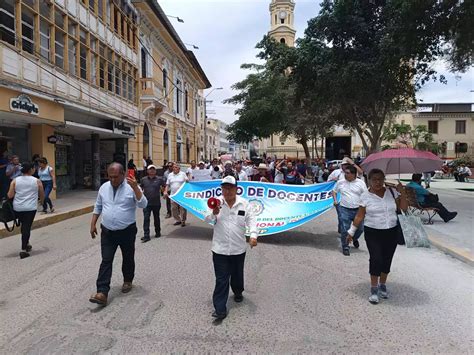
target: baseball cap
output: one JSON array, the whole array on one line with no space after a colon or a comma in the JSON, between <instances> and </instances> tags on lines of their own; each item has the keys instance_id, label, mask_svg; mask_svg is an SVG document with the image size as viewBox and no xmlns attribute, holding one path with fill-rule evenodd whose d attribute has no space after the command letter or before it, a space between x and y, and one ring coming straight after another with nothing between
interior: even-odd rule
<instances>
[{"instance_id":1,"label":"baseball cap","mask_svg":"<svg viewBox=\"0 0 474 355\"><path fill-rule=\"evenodd\" d=\"M233 176L229 175L222 179L221 185L228 184L232 185L237 186L237 184L236 180Z\"/></svg>"},{"instance_id":2,"label":"baseball cap","mask_svg":"<svg viewBox=\"0 0 474 355\"><path fill-rule=\"evenodd\" d=\"M232 162L229 160L225 162L224 165L224 166L227 165L232 165Z\"/></svg>"},{"instance_id":3,"label":"baseball cap","mask_svg":"<svg viewBox=\"0 0 474 355\"><path fill-rule=\"evenodd\" d=\"M199 165L204 164L205 164L204 161L199 161L198 165L199 163Z\"/></svg>"},{"instance_id":4,"label":"baseball cap","mask_svg":"<svg viewBox=\"0 0 474 355\"><path fill-rule=\"evenodd\" d=\"M156 169L158 168L154 165L150 165L146 167L148 168L146 169L152 169L150 168Z\"/></svg>"}]
</instances>

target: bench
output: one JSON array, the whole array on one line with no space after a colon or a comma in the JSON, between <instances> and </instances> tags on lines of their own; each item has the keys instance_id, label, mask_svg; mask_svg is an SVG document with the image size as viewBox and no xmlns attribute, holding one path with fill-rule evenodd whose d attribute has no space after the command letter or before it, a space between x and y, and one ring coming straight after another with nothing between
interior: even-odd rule
<instances>
[{"instance_id":1,"label":"bench","mask_svg":"<svg viewBox=\"0 0 474 355\"><path fill-rule=\"evenodd\" d=\"M433 224L433 217L437 216L439 209L432 207L422 207L418 202L416 198L416 194L414 189L405 186L406 195L408 206L409 211L414 215L419 216L426 216L429 220L422 220L424 224Z\"/></svg>"}]
</instances>

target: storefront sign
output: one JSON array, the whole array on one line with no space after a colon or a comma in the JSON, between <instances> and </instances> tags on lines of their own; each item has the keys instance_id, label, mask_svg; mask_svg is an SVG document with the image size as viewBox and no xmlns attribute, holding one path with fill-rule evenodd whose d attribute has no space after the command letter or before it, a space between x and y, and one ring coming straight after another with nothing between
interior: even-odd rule
<instances>
[{"instance_id":1,"label":"storefront sign","mask_svg":"<svg viewBox=\"0 0 474 355\"><path fill-rule=\"evenodd\" d=\"M417 106L417 112L433 112L433 108L430 104L430 106L423 106L419 105L421 106Z\"/></svg>"},{"instance_id":2,"label":"storefront sign","mask_svg":"<svg viewBox=\"0 0 474 355\"><path fill-rule=\"evenodd\" d=\"M55 144L58 145L72 146L73 144L73 140L74 140L72 136L66 135L55 134L56 140Z\"/></svg>"},{"instance_id":3,"label":"storefront sign","mask_svg":"<svg viewBox=\"0 0 474 355\"><path fill-rule=\"evenodd\" d=\"M113 124L113 129L114 133L116 133L127 136L132 137L136 136L135 135L135 127L130 125L128 125L122 122L114 121Z\"/></svg>"},{"instance_id":4,"label":"storefront sign","mask_svg":"<svg viewBox=\"0 0 474 355\"><path fill-rule=\"evenodd\" d=\"M10 109L13 111L31 114L32 115L38 115L39 113L39 106L32 102L28 95L21 94L16 98L11 98L10 101Z\"/></svg>"},{"instance_id":5,"label":"storefront sign","mask_svg":"<svg viewBox=\"0 0 474 355\"><path fill-rule=\"evenodd\" d=\"M48 143L55 144L56 144L58 140L57 136L53 135L49 136L47 138Z\"/></svg>"},{"instance_id":6,"label":"storefront sign","mask_svg":"<svg viewBox=\"0 0 474 355\"><path fill-rule=\"evenodd\" d=\"M167 121L165 119L159 118L158 117L157 122L160 126L161 125L166 126L167 125Z\"/></svg>"}]
</instances>

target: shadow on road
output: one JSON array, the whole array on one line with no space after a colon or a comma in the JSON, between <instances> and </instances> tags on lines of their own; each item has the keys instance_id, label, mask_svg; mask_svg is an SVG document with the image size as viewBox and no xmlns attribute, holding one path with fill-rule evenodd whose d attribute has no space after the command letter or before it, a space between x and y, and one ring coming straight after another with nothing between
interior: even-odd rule
<instances>
[{"instance_id":1,"label":"shadow on road","mask_svg":"<svg viewBox=\"0 0 474 355\"><path fill-rule=\"evenodd\" d=\"M212 237L213 230L209 228L196 226L192 225L188 225L185 227L180 227L175 229L165 236L169 238L184 239L191 239L211 241Z\"/></svg>"},{"instance_id":2,"label":"shadow on road","mask_svg":"<svg viewBox=\"0 0 474 355\"><path fill-rule=\"evenodd\" d=\"M284 233L261 237L258 239L259 243L264 244L268 244L288 246L305 246L320 249L325 249L336 250L339 248L338 233L320 234L315 234L307 232L301 231L291 231Z\"/></svg>"},{"instance_id":3,"label":"shadow on road","mask_svg":"<svg viewBox=\"0 0 474 355\"><path fill-rule=\"evenodd\" d=\"M50 249L46 247L42 247L38 249L34 249L30 252L30 256L33 256L49 252ZM3 256L7 258L19 258L19 252L14 252Z\"/></svg>"},{"instance_id":4,"label":"shadow on road","mask_svg":"<svg viewBox=\"0 0 474 355\"><path fill-rule=\"evenodd\" d=\"M430 295L426 292L420 290L410 285L397 282L392 283L388 282L387 287L389 291L389 299L381 299L380 304L386 303L392 306L407 308L428 304L431 302ZM357 284L350 288L349 290L361 298L366 300L369 296L370 286L369 280L366 282Z\"/></svg>"}]
</instances>

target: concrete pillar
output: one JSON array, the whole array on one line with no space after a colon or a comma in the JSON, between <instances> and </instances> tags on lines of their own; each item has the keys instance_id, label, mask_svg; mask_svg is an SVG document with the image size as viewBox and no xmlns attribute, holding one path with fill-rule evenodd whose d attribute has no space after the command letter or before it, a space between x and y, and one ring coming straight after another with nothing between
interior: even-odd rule
<instances>
[{"instance_id":1,"label":"concrete pillar","mask_svg":"<svg viewBox=\"0 0 474 355\"><path fill-rule=\"evenodd\" d=\"M100 173L100 138L98 134L93 134L92 133L91 138L92 166L92 186L95 191L99 190L101 184Z\"/></svg>"}]
</instances>

